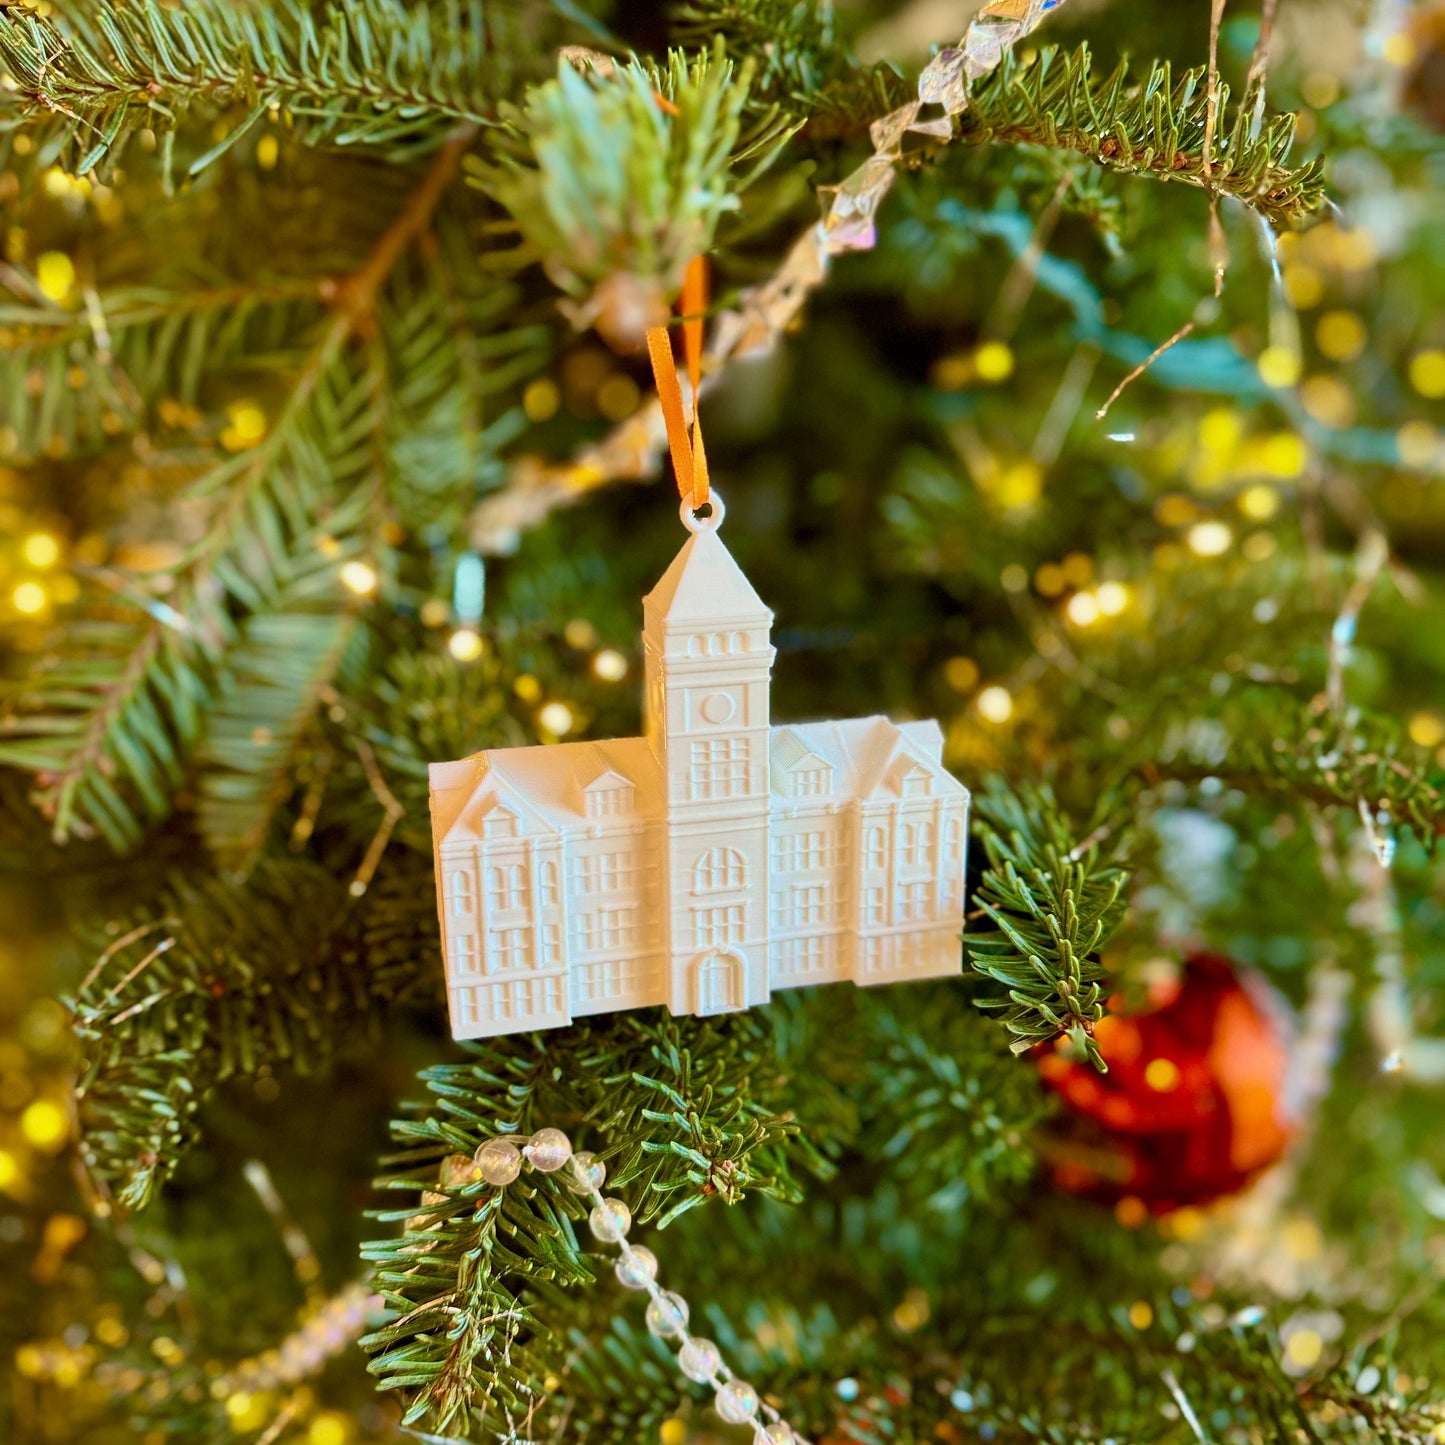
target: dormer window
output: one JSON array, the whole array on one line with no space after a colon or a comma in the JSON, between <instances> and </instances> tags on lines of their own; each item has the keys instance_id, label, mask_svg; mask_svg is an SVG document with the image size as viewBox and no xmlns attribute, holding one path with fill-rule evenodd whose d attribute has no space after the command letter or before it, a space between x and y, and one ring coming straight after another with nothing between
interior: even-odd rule
<instances>
[{"instance_id":1,"label":"dormer window","mask_svg":"<svg viewBox=\"0 0 1445 1445\"><path fill-rule=\"evenodd\" d=\"M795 766L789 776L791 797L814 797L830 795L833 790L833 767L821 759L812 758L804 760Z\"/></svg>"},{"instance_id":2,"label":"dormer window","mask_svg":"<svg viewBox=\"0 0 1445 1445\"><path fill-rule=\"evenodd\" d=\"M484 818L482 832L485 839L513 838L517 836L517 814L499 805L492 808Z\"/></svg>"},{"instance_id":3,"label":"dormer window","mask_svg":"<svg viewBox=\"0 0 1445 1445\"><path fill-rule=\"evenodd\" d=\"M894 790L899 796L904 798L926 796L931 792L931 777L928 770L914 759L904 756L897 759L889 773L889 781Z\"/></svg>"},{"instance_id":4,"label":"dormer window","mask_svg":"<svg viewBox=\"0 0 1445 1445\"><path fill-rule=\"evenodd\" d=\"M631 781L612 769L606 768L582 789L585 815L590 818L621 816L632 812L634 804L634 786Z\"/></svg>"}]
</instances>

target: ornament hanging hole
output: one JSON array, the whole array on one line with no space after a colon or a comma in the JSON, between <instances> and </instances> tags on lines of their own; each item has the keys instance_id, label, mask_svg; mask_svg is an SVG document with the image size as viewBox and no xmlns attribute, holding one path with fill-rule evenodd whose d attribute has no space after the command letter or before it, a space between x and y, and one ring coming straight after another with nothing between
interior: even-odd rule
<instances>
[{"instance_id":1,"label":"ornament hanging hole","mask_svg":"<svg viewBox=\"0 0 1445 1445\"><path fill-rule=\"evenodd\" d=\"M716 490L710 490L709 499L701 508L694 509L690 498L684 499L680 506L680 517L685 527L691 532L716 531L724 519L725 509L722 499Z\"/></svg>"}]
</instances>

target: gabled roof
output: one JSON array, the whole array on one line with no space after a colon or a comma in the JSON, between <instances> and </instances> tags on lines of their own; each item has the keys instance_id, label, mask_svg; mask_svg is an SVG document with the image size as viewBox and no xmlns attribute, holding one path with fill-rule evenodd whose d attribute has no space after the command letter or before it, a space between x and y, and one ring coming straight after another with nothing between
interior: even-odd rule
<instances>
[{"instance_id":1,"label":"gabled roof","mask_svg":"<svg viewBox=\"0 0 1445 1445\"><path fill-rule=\"evenodd\" d=\"M799 769L818 768L833 768L834 764L806 745L790 725L773 729L770 750L773 768L789 772Z\"/></svg>"},{"instance_id":2,"label":"gabled roof","mask_svg":"<svg viewBox=\"0 0 1445 1445\"><path fill-rule=\"evenodd\" d=\"M480 822L486 805L477 801L495 798L540 828L551 832L593 826L597 820L585 817L586 793L593 790L629 786L637 789L636 813L645 815L662 810L662 775L655 755L645 739L635 738L490 750L463 761L472 768L473 780L459 807L450 807L451 821L444 827L440 811L437 816L438 836L481 836ZM466 788L465 775L458 773L455 788ZM444 765L460 770L463 764Z\"/></svg>"},{"instance_id":3,"label":"gabled roof","mask_svg":"<svg viewBox=\"0 0 1445 1445\"><path fill-rule=\"evenodd\" d=\"M644 617L671 623L689 624L708 623L714 629L741 622L770 626L773 616L715 532L703 530L692 534L653 590L644 599Z\"/></svg>"},{"instance_id":4,"label":"gabled roof","mask_svg":"<svg viewBox=\"0 0 1445 1445\"><path fill-rule=\"evenodd\" d=\"M934 793L967 797L967 789L942 765L942 730L932 721L895 724L883 716L780 726L772 730L774 760L781 753L796 758L795 768L806 755L815 757L835 768L834 785L831 797L814 799L815 806L824 807L851 798L867 798L886 785L895 764L924 769L932 780ZM783 775L792 769L785 763L773 781L773 791L780 794Z\"/></svg>"}]
</instances>

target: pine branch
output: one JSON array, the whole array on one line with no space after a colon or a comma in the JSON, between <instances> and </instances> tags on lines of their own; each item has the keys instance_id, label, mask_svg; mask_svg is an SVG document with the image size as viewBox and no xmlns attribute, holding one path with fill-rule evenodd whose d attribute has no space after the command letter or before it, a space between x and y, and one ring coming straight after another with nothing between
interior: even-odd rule
<instances>
[{"instance_id":1,"label":"pine branch","mask_svg":"<svg viewBox=\"0 0 1445 1445\"><path fill-rule=\"evenodd\" d=\"M999 69L972 89L970 108L959 118L959 138L966 141L1034 144L1075 152L1103 167L1166 181L1180 181L1238 199L1276 226L1299 224L1324 204L1323 161L1318 158L1294 169L1286 164L1296 127L1293 115L1276 116L1251 138L1256 96L1252 91L1230 115L1228 86L1218 85L1218 114L1207 174L1202 147L1208 109L1204 66L1187 70L1175 84L1169 63L1155 63L1142 84L1130 84L1127 62L1122 61L1105 81L1094 79L1089 48L1085 44L1068 53L1049 47L1025 62L1010 52Z\"/></svg>"},{"instance_id":2,"label":"pine branch","mask_svg":"<svg viewBox=\"0 0 1445 1445\"><path fill-rule=\"evenodd\" d=\"M765 1016L740 1015L723 1023L645 1014L621 1017L602 1025L469 1046L474 1062L430 1068L422 1076L437 1101L428 1115L394 1123L394 1137L406 1148L381 1186L423 1199L378 1217L407 1223L403 1235L365 1246L393 1319L363 1342L382 1385L407 1396L406 1423L458 1434L542 1404L536 1382L561 1366L553 1316L564 1307L558 1290L591 1280L595 1271L574 1230L588 1205L552 1177L526 1176L501 1191L472 1178L467 1163L482 1141L499 1133L528 1133L548 1125L565 1127L578 1148L593 1148L608 1164L607 1192L628 1199L639 1220L656 1216L659 1227L714 1194L735 1202L749 1192L796 1198L785 1146L797 1127L769 1107L786 1083L776 1040ZM513 1351L524 1336L527 1357Z\"/></svg>"},{"instance_id":3,"label":"pine branch","mask_svg":"<svg viewBox=\"0 0 1445 1445\"><path fill-rule=\"evenodd\" d=\"M583 297L626 276L637 292L626 301L599 291L574 319L589 325L597 310L640 310L646 325L665 313L690 258L709 249L720 216L737 205L737 196L773 159L795 124L774 105L744 126L753 66L732 67L719 45L689 60L680 50L671 53L664 71L636 61L605 76L561 64L557 78L533 89L524 110L505 110L517 141L499 146L497 161L472 167L475 182L509 211L524 240L527 258L540 260L553 282L573 297Z\"/></svg>"},{"instance_id":4,"label":"pine branch","mask_svg":"<svg viewBox=\"0 0 1445 1445\"><path fill-rule=\"evenodd\" d=\"M321 528L349 519L358 526L366 508L347 510L342 505L365 487L378 495L379 433L386 421L375 368L347 352L349 341L373 324L380 289L407 249L426 230L469 138L462 135L445 144L399 216L377 242L366 263L340 290L339 303L296 370L287 400L267 437L215 467L193 484L190 495L213 505L205 535L185 555L174 590L163 605L141 595L120 624L76 628L45 674L17 692L4 723L0 760L38 773L40 804L62 840L77 831L97 831L119 850L139 840L145 822L165 816L184 758L200 734L202 711L223 681L226 653L237 642L237 621L270 612L306 558L314 553ZM353 606L334 588L329 611ZM251 780L269 797L273 785L254 772ZM255 644L262 634L254 625L248 639Z\"/></svg>"},{"instance_id":5,"label":"pine branch","mask_svg":"<svg viewBox=\"0 0 1445 1445\"><path fill-rule=\"evenodd\" d=\"M408 5L402 0L330 0L318 10L283 0L263 0L240 7L223 0L197 0L181 8L156 3L83 5L70 0L53 20L18 5L7 5L0 26L0 63L14 79L11 122L49 122L37 149L80 175L115 161L133 135L146 128L160 135L167 185L175 167L174 144L179 126L226 115L226 133L184 164L190 177L212 164L270 112L285 115L298 137L312 145L366 146L398 159L440 145L459 122L471 127L495 123L496 100L512 85L512 60L526 48L503 6L483 6L480 0L448 0L438 5Z\"/></svg>"},{"instance_id":6,"label":"pine branch","mask_svg":"<svg viewBox=\"0 0 1445 1445\"><path fill-rule=\"evenodd\" d=\"M974 969L1008 988L1008 1000L985 1001L981 1007L1002 1011L1001 1021L1014 1037L1012 1051L1023 1054L1041 1042L1065 1037L1102 1072L1106 1070L1092 1033L1104 1010L1099 981L1106 975L1096 956L1123 914L1118 899L1128 876L1122 869L1102 863L1096 833L1078 842L1047 788L1014 796L997 788L977 800L979 831L989 862L975 899L1000 932L993 936L965 935Z\"/></svg>"}]
</instances>

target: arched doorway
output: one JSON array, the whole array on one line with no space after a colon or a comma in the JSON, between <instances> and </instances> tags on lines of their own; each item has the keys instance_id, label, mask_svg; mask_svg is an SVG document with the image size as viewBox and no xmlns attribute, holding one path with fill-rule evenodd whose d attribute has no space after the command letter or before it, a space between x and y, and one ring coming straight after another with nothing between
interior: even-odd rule
<instances>
[{"instance_id":1,"label":"arched doorway","mask_svg":"<svg viewBox=\"0 0 1445 1445\"><path fill-rule=\"evenodd\" d=\"M697 1014L706 1016L739 1010L744 1007L744 967L742 959L736 953L719 951L704 956L698 965L697 984Z\"/></svg>"}]
</instances>

